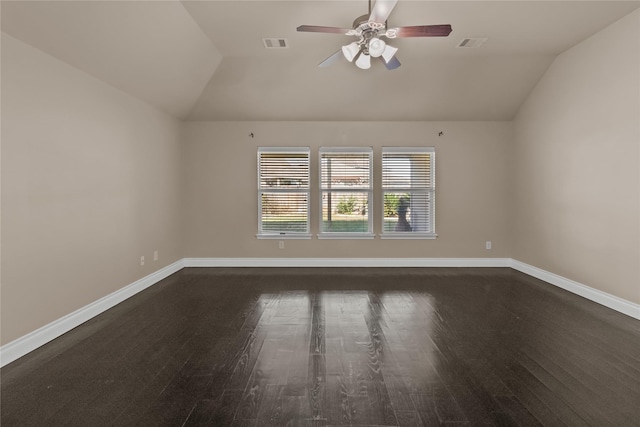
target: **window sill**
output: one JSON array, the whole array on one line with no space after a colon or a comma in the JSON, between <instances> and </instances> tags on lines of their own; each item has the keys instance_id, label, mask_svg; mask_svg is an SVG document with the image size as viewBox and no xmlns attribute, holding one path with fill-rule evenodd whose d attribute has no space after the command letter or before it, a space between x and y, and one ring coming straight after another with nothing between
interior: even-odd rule
<instances>
[{"instance_id":1,"label":"window sill","mask_svg":"<svg viewBox=\"0 0 640 427\"><path fill-rule=\"evenodd\" d=\"M272 234L256 234L257 239L276 239L280 240L289 239L299 239L297 240L311 239L312 235L308 233L299 233L293 234L289 233L279 234L272 233Z\"/></svg>"},{"instance_id":2,"label":"window sill","mask_svg":"<svg viewBox=\"0 0 640 427\"><path fill-rule=\"evenodd\" d=\"M437 234L429 233L420 233L409 232L405 233L392 233L382 234L379 239L424 239L428 240L437 238Z\"/></svg>"},{"instance_id":3,"label":"window sill","mask_svg":"<svg viewBox=\"0 0 640 427\"><path fill-rule=\"evenodd\" d=\"M322 233L317 235L318 239L356 239L360 240L365 239L374 239L376 234L370 233L341 233L335 232L337 233Z\"/></svg>"}]
</instances>

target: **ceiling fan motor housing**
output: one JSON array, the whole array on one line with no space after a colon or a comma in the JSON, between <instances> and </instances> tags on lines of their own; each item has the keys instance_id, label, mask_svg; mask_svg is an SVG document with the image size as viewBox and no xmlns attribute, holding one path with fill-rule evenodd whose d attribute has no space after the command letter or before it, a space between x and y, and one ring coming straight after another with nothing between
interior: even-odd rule
<instances>
[{"instance_id":1,"label":"ceiling fan motor housing","mask_svg":"<svg viewBox=\"0 0 640 427\"><path fill-rule=\"evenodd\" d=\"M385 36L386 23L380 23L369 20L369 15L362 15L354 20L353 25L355 35L361 38L357 43L361 48L363 54L369 54L369 44L372 39L377 39L381 31Z\"/></svg>"}]
</instances>

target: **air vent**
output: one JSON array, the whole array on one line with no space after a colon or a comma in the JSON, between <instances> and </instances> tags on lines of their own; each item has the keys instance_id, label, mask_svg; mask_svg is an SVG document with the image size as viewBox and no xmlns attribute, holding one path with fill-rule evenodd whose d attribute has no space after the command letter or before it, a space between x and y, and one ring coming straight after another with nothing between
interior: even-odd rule
<instances>
[{"instance_id":1,"label":"air vent","mask_svg":"<svg viewBox=\"0 0 640 427\"><path fill-rule=\"evenodd\" d=\"M457 46L457 47L462 48L478 48L488 40L487 38L466 38L462 40L461 40Z\"/></svg>"},{"instance_id":2,"label":"air vent","mask_svg":"<svg viewBox=\"0 0 640 427\"><path fill-rule=\"evenodd\" d=\"M287 39L281 38L264 38L262 39L264 47L268 49L274 49L287 48L289 47Z\"/></svg>"}]
</instances>

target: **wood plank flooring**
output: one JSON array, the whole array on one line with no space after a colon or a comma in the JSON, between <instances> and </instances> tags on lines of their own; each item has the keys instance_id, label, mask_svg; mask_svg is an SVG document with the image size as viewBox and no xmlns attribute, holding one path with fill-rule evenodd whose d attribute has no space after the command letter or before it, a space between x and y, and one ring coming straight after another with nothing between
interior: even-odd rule
<instances>
[{"instance_id":1,"label":"wood plank flooring","mask_svg":"<svg viewBox=\"0 0 640 427\"><path fill-rule=\"evenodd\" d=\"M368 269L186 268L1 370L1 426L185 426L320 426L543 425L640 426L640 322L510 269L494 268Z\"/></svg>"}]
</instances>

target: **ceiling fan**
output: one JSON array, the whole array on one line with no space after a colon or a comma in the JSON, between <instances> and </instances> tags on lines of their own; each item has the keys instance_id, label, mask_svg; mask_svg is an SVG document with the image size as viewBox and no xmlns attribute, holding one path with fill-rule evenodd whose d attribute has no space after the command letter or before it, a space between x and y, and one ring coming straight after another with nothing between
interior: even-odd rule
<instances>
[{"instance_id":1,"label":"ceiling fan","mask_svg":"<svg viewBox=\"0 0 640 427\"><path fill-rule=\"evenodd\" d=\"M369 14L355 18L352 29L333 27L305 25L297 27L298 32L312 32L342 34L350 36L356 36L359 40L346 45L318 65L322 68L331 64L342 55L350 62L355 61L356 66L362 69L369 69L371 65L371 57L380 57L387 69L392 70L398 68L401 64L395 55L398 49L387 44L381 37L391 39L399 37L447 37L452 31L451 25L427 25L387 28L387 19L395 6L398 0L377 0L371 10L371 0L369 0Z\"/></svg>"}]
</instances>

